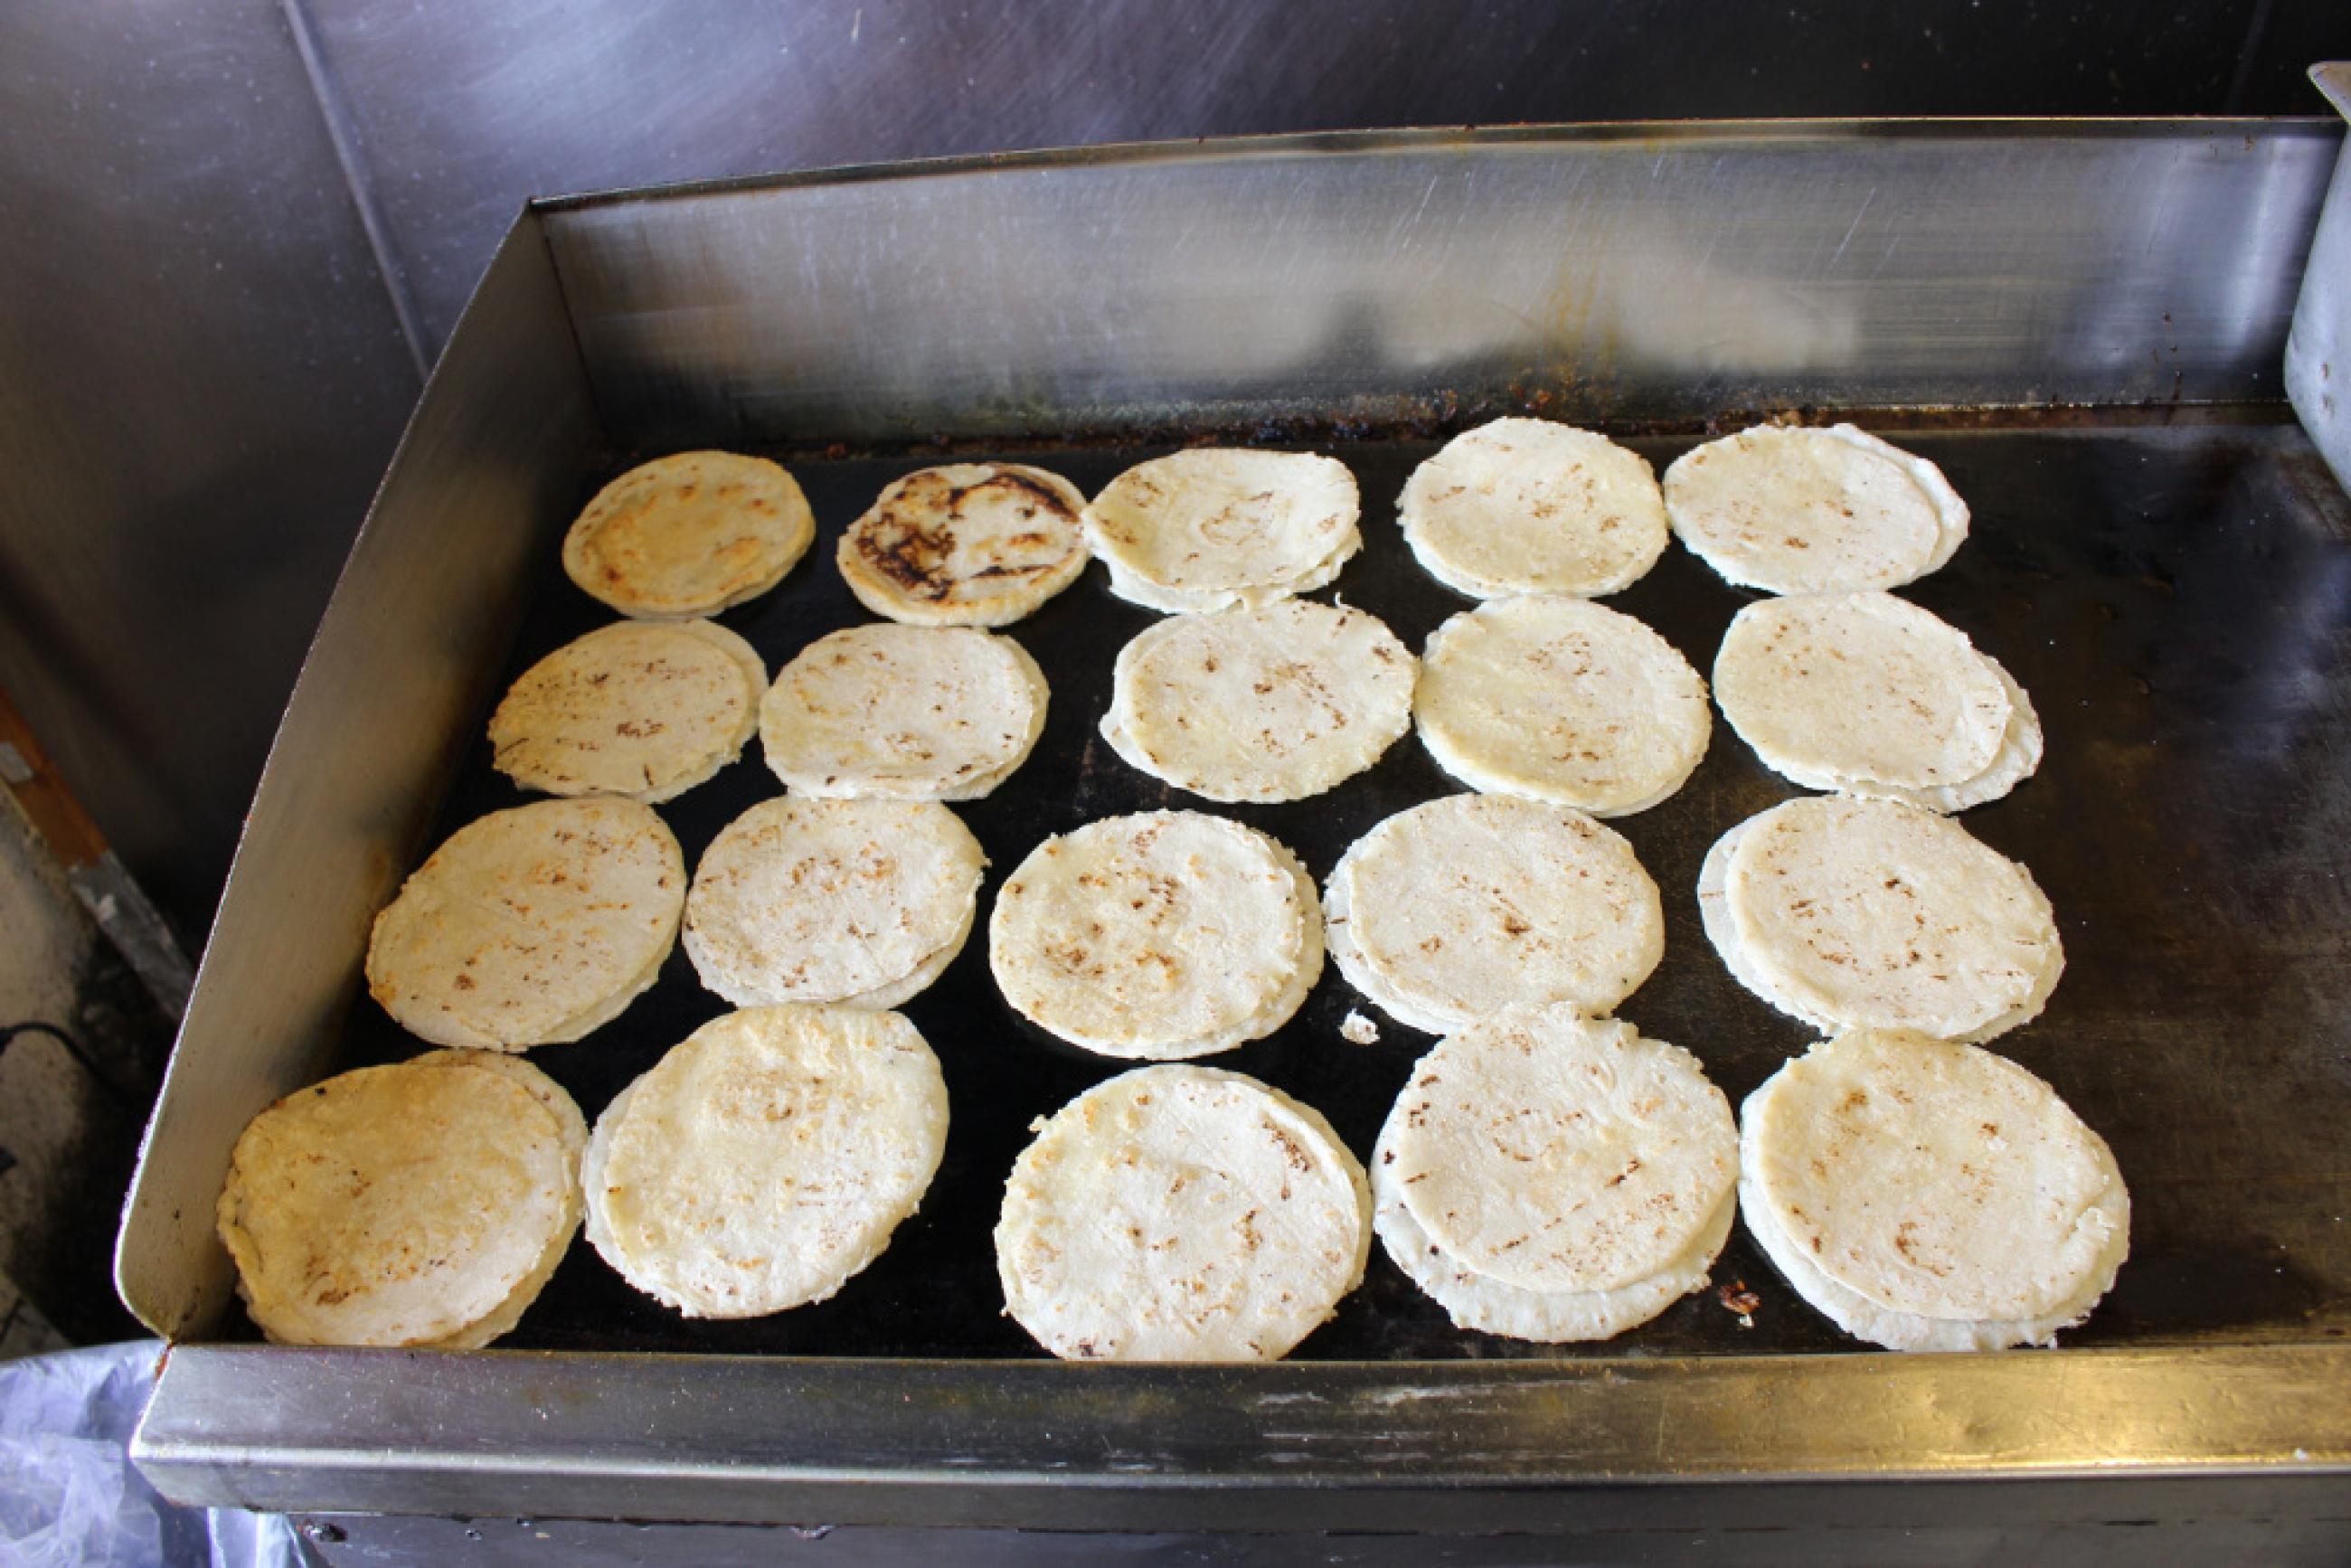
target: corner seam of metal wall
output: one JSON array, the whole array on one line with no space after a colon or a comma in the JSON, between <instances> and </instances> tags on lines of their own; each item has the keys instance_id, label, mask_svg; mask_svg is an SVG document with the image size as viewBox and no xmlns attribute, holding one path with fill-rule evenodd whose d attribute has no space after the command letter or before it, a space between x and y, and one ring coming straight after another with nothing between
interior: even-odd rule
<instances>
[{"instance_id":1,"label":"corner seam of metal wall","mask_svg":"<svg viewBox=\"0 0 2351 1568\"><path fill-rule=\"evenodd\" d=\"M380 280L387 295L421 386L429 373L434 359L419 310L398 264L374 194L372 182L363 158L358 129L319 44L316 29L301 0L279 0L279 6L364 235Z\"/></svg>"}]
</instances>

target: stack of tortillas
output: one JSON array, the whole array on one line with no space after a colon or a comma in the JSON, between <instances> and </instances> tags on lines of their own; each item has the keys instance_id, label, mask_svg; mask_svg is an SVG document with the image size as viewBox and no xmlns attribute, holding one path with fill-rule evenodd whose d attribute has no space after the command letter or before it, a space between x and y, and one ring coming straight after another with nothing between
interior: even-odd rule
<instances>
[{"instance_id":1,"label":"stack of tortillas","mask_svg":"<svg viewBox=\"0 0 2351 1568\"><path fill-rule=\"evenodd\" d=\"M1673 645L1635 618L1580 599L1546 595L1492 601L1448 620L1429 637L1414 708L1422 739L1441 768L1473 789L1527 796L1607 818L1641 811L1678 790L1703 757L1712 727L1705 684Z\"/></svg>"},{"instance_id":2,"label":"stack of tortillas","mask_svg":"<svg viewBox=\"0 0 2351 1568\"><path fill-rule=\"evenodd\" d=\"M1858 1030L1818 1044L1764 1082L1742 1108L1740 1199L1750 1230L1794 1290L1850 1333L1894 1350L1987 1350L2052 1342L2057 1331L2081 1322L2112 1284L2128 1249L2129 1199L2110 1150L2038 1077L1981 1049Z\"/></svg>"},{"instance_id":3,"label":"stack of tortillas","mask_svg":"<svg viewBox=\"0 0 2351 1568\"><path fill-rule=\"evenodd\" d=\"M1729 582L1777 593L1821 593L1900 586L1944 566L1967 536L1970 510L1936 465L1855 428L1843 423L1829 429L1761 426L1699 446L1667 467L1662 492L1673 532Z\"/></svg>"},{"instance_id":4,"label":"stack of tortillas","mask_svg":"<svg viewBox=\"0 0 2351 1568\"><path fill-rule=\"evenodd\" d=\"M583 1164L587 1237L599 1252L631 1285L689 1317L737 1318L765 1315L828 1298L882 1253L897 1226L914 1212L943 1155L949 1108L938 1063L914 1026L894 1011L784 1006L731 1013L702 1027L620 1093L597 1121Z\"/></svg>"},{"instance_id":5,"label":"stack of tortillas","mask_svg":"<svg viewBox=\"0 0 2351 1568\"><path fill-rule=\"evenodd\" d=\"M566 536L562 554L565 571L580 588L624 615L662 621L705 616L765 592L778 584L813 541L814 519L800 488L787 471L770 461L707 450L666 457L634 468L606 486L581 513Z\"/></svg>"},{"instance_id":6,"label":"stack of tortillas","mask_svg":"<svg viewBox=\"0 0 2351 1568\"><path fill-rule=\"evenodd\" d=\"M1327 584L1360 548L1358 488L1349 470L1334 459L1316 455L1224 448L1196 448L1144 462L1118 476L1083 514L1091 548L1109 567L1111 591L1122 598L1161 611L1199 612L1267 602Z\"/></svg>"},{"instance_id":7,"label":"stack of tortillas","mask_svg":"<svg viewBox=\"0 0 2351 1568\"><path fill-rule=\"evenodd\" d=\"M1892 801L1810 796L1783 803L1737 826L1716 842L1702 866L1698 898L1707 933L1734 977L1772 1006L1826 1030L1847 1027L1915 1031L1947 1040L1982 1041L2028 1021L2043 1009L2064 967L2063 951L2051 904L2026 869L1980 842L1951 819Z\"/></svg>"},{"instance_id":8,"label":"stack of tortillas","mask_svg":"<svg viewBox=\"0 0 2351 1568\"><path fill-rule=\"evenodd\" d=\"M1687 1051L1641 1037L1629 1023L1583 1018L1569 1004L1507 1009L1439 1042L1419 1063L1381 1134L1372 1165L1378 1235L1396 1263L1463 1328L1545 1342L1604 1339L1652 1319L1679 1298L1702 1288L1733 1224L1740 1140L1728 1101Z\"/></svg>"},{"instance_id":9,"label":"stack of tortillas","mask_svg":"<svg viewBox=\"0 0 2351 1568\"><path fill-rule=\"evenodd\" d=\"M1123 759L1156 778L1218 801L1288 801L1317 795L1371 766L1410 726L1416 667L1413 655L1382 622L1361 612L1291 599L1259 607L1170 618L1147 628L1123 649L1116 662L1113 697L1100 731Z\"/></svg>"},{"instance_id":10,"label":"stack of tortillas","mask_svg":"<svg viewBox=\"0 0 2351 1568\"><path fill-rule=\"evenodd\" d=\"M1726 634L1714 668L1714 689L1727 719L1769 767L1806 788L1893 799L1947 813L2002 797L2038 765L2043 745L2040 725L2025 692L1997 662L1976 649L1965 634L1925 611L1882 591L1762 600L1740 611Z\"/></svg>"},{"instance_id":11,"label":"stack of tortillas","mask_svg":"<svg viewBox=\"0 0 2351 1568\"><path fill-rule=\"evenodd\" d=\"M1268 1361L1284 1356L1362 1281L1368 1258L1370 1196L1363 1169L1316 1111L1243 1075L1188 1065L1134 1070L1089 1091L1043 1123L1013 1167L994 1239L1008 1312L1046 1348L1062 1358L1176 1361Z\"/></svg>"},{"instance_id":12,"label":"stack of tortillas","mask_svg":"<svg viewBox=\"0 0 2351 1568\"><path fill-rule=\"evenodd\" d=\"M1610 1013L1654 970L1665 949L1660 893L1624 838L1577 810L1512 797L1469 794L1440 799L1391 816L1351 846L1328 879L1324 900L1328 948L1350 983L1400 1022L1439 1034L1514 1004L1562 1001L1593 1016Z\"/></svg>"},{"instance_id":13,"label":"stack of tortillas","mask_svg":"<svg viewBox=\"0 0 2351 1568\"><path fill-rule=\"evenodd\" d=\"M444 1050L398 1065L351 1071L287 1097L255 1117L237 1142L217 1209L217 1230L235 1260L252 1317L271 1340L290 1343L477 1348L511 1331L557 1269L582 1215L578 1173L587 1133L578 1107L558 1084L517 1057Z\"/></svg>"},{"instance_id":14,"label":"stack of tortillas","mask_svg":"<svg viewBox=\"0 0 2351 1568\"><path fill-rule=\"evenodd\" d=\"M960 951L975 923L977 890L986 861L977 840L949 809L933 802L778 799L755 806L724 829L702 856L685 903L682 941L705 985L741 1008L799 1002L893 1008L925 988Z\"/></svg>"},{"instance_id":15,"label":"stack of tortillas","mask_svg":"<svg viewBox=\"0 0 2351 1568\"><path fill-rule=\"evenodd\" d=\"M365 967L371 994L404 1028L434 1043L506 1050L575 1040L617 1016L654 981L674 944L687 885L683 854L674 838L653 809L628 800L601 797L538 802L483 817L454 834L414 873L374 922Z\"/></svg>"},{"instance_id":16,"label":"stack of tortillas","mask_svg":"<svg viewBox=\"0 0 2351 1568\"><path fill-rule=\"evenodd\" d=\"M1595 598L1625 589L1653 568L1668 540L1667 516L1657 480L1645 459L1593 433L1541 420L1507 417L1459 435L1413 472L1398 501L1399 520L1411 552L1434 577L1457 591L1480 599L1547 592Z\"/></svg>"},{"instance_id":17,"label":"stack of tortillas","mask_svg":"<svg viewBox=\"0 0 2351 1568\"><path fill-rule=\"evenodd\" d=\"M1081 517L1086 499L1072 484L1048 471L1014 464L985 463L922 469L893 483L843 536L836 557L843 578L862 604L887 619L914 624L994 627L1019 621L1078 579L1089 559Z\"/></svg>"},{"instance_id":18,"label":"stack of tortillas","mask_svg":"<svg viewBox=\"0 0 2351 1568\"><path fill-rule=\"evenodd\" d=\"M1294 854L1271 838L1242 824L1196 812L1165 811L1104 819L1042 842L1010 873L997 899L988 928L990 966L1003 996L1022 1016L1057 1037L1102 1055L1174 1061L1224 1051L1272 1032L1295 1013L1321 973L1323 924L1314 884Z\"/></svg>"},{"instance_id":19,"label":"stack of tortillas","mask_svg":"<svg viewBox=\"0 0 2351 1568\"><path fill-rule=\"evenodd\" d=\"M967 801L987 796L1024 762L1044 727L1048 697L1045 676L1018 643L978 629L877 624L850 628L816 640L782 668L761 706L760 730L767 762L793 793L819 797Z\"/></svg>"},{"instance_id":20,"label":"stack of tortillas","mask_svg":"<svg viewBox=\"0 0 2351 1568\"><path fill-rule=\"evenodd\" d=\"M712 622L697 620L676 623L624 622L592 632L541 659L513 685L492 716L488 729L497 768L524 788L558 795L612 794L652 803L672 799L734 761L757 727L758 706L768 679L760 657L744 639Z\"/></svg>"}]
</instances>

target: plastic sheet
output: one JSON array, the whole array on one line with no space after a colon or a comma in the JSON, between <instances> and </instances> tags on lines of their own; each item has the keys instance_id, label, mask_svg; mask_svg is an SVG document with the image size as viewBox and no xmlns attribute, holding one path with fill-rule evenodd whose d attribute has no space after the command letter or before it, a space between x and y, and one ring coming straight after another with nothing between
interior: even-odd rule
<instances>
[{"instance_id":1,"label":"plastic sheet","mask_svg":"<svg viewBox=\"0 0 2351 1568\"><path fill-rule=\"evenodd\" d=\"M146 1340L0 1363L0 1562L19 1568L298 1568L304 1562L288 1521L280 1516L178 1508L161 1498L128 1461L127 1446L148 1400L163 1345Z\"/></svg>"}]
</instances>

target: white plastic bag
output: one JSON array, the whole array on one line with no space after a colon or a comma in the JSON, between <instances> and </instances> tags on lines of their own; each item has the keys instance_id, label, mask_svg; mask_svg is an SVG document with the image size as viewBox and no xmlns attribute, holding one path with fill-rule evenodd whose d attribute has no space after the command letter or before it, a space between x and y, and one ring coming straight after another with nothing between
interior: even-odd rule
<instances>
[{"instance_id":1,"label":"white plastic bag","mask_svg":"<svg viewBox=\"0 0 2351 1568\"><path fill-rule=\"evenodd\" d=\"M128 1462L126 1448L152 1388L162 1343L148 1340L0 1363L0 1563L11 1568L298 1568L302 1560L288 1522L280 1516L182 1509L162 1500Z\"/></svg>"}]
</instances>

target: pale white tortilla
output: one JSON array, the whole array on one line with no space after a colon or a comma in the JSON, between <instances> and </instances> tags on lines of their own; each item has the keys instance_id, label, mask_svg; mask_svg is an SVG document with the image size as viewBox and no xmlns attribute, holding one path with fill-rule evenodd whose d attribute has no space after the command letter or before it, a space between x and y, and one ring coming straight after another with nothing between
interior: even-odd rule
<instances>
[{"instance_id":1,"label":"pale white tortilla","mask_svg":"<svg viewBox=\"0 0 2351 1568\"><path fill-rule=\"evenodd\" d=\"M355 1345L426 1345L465 1337L511 1305L517 1319L580 1220L575 1157L558 1112L521 1079L471 1062L439 1061L356 1070L296 1092L256 1115L238 1139L215 1217L256 1323L278 1343Z\"/></svg>"},{"instance_id":2,"label":"pale white tortilla","mask_svg":"<svg viewBox=\"0 0 2351 1568\"><path fill-rule=\"evenodd\" d=\"M1479 599L1547 592L1595 597L1621 591L1651 570L1669 540L1659 485L1646 460L1592 432L1538 419L1506 417L1459 435L1414 471L1397 504L1406 545L1432 576L1458 591Z\"/></svg>"},{"instance_id":3,"label":"pale white tortilla","mask_svg":"<svg viewBox=\"0 0 2351 1568\"><path fill-rule=\"evenodd\" d=\"M1673 532L1732 584L1792 594L1892 589L1937 570L1948 561L1968 532L1969 509L1936 465L1846 423L1825 430L1762 425L1696 448L1667 467L1662 490Z\"/></svg>"},{"instance_id":4,"label":"pale white tortilla","mask_svg":"<svg viewBox=\"0 0 2351 1568\"><path fill-rule=\"evenodd\" d=\"M1256 605L1325 585L1360 548L1358 491L1353 476L1339 461L1317 455L1226 448L1194 448L1144 462L1118 476L1089 506L1083 518L1092 549L1108 565L1113 593L1150 608L1178 612L1208 612L1240 604Z\"/></svg>"},{"instance_id":5,"label":"pale white tortilla","mask_svg":"<svg viewBox=\"0 0 2351 1568\"><path fill-rule=\"evenodd\" d=\"M1942 1040L1981 1040L2037 1016L2062 971L2063 952L2051 904L2026 870L1972 838L1954 821L1897 802L1810 796L1784 803L1740 826L1701 874L1702 909L1711 884L1720 889L1714 935L1723 947L1723 916L1739 957L1732 970L1769 1000L1814 1023L1918 1031Z\"/></svg>"},{"instance_id":6,"label":"pale white tortilla","mask_svg":"<svg viewBox=\"0 0 2351 1568\"><path fill-rule=\"evenodd\" d=\"M1101 820L1041 843L1007 877L989 919L989 958L999 989L1016 1011L1059 1038L1105 1055L1171 1060L1223 1051L1270 1032L1293 1014L1322 969L1322 947L1320 905L1311 882L1290 851L1255 829L1202 813L1165 811Z\"/></svg>"},{"instance_id":7,"label":"pale white tortilla","mask_svg":"<svg viewBox=\"0 0 2351 1568\"><path fill-rule=\"evenodd\" d=\"M1390 1256L1412 1281L1445 1309L1456 1327L1541 1343L1589 1342L1608 1339L1654 1319L1678 1300L1708 1285L1711 1268L1730 1233L1738 1206L1736 1196L1726 1196L1689 1248L1660 1272L1614 1290L1589 1291L1539 1291L1500 1282L1459 1263L1427 1238L1384 1164L1389 1150L1385 1134L1370 1166L1375 1204L1374 1229Z\"/></svg>"},{"instance_id":8,"label":"pale white tortilla","mask_svg":"<svg viewBox=\"0 0 2351 1568\"><path fill-rule=\"evenodd\" d=\"M1558 595L1493 600L1448 620L1432 634L1426 648L1415 705L1416 723L1431 755L1446 771L1476 789L1520 795L1610 818L1655 806L1678 789L1704 757L1712 724L1705 684L1674 647L1634 617L1581 600Z\"/></svg>"},{"instance_id":9,"label":"pale white tortilla","mask_svg":"<svg viewBox=\"0 0 2351 1568\"><path fill-rule=\"evenodd\" d=\"M763 801L737 818L712 841L696 868L684 909L681 940L705 986L740 1008L810 1002L890 1008L906 999L943 971L972 929L985 857L976 839L948 808L930 802L816 800L787 797Z\"/></svg>"},{"instance_id":10,"label":"pale white tortilla","mask_svg":"<svg viewBox=\"0 0 2351 1568\"><path fill-rule=\"evenodd\" d=\"M1113 697L1100 731L1118 754L1139 770L1217 801L1289 801L1320 794L1372 766L1409 728L1417 664L1407 648L1376 617L1294 598L1257 608L1169 618L1147 628L1122 650L1116 662Z\"/></svg>"},{"instance_id":11,"label":"pale white tortilla","mask_svg":"<svg viewBox=\"0 0 2351 1568\"><path fill-rule=\"evenodd\" d=\"M1371 1197L1364 1171L1319 1113L1242 1074L1191 1066L1160 1066L1134 1071L1095 1087L1042 1123L1012 1169L994 1240L1008 1312L1047 1349L1064 1358L1155 1361L1268 1361L1281 1358L1362 1281L1369 1256Z\"/></svg>"},{"instance_id":12,"label":"pale white tortilla","mask_svg":"<svg viewBox=\"0 0 2351 1568\"><path fill-rule=\"evenodd\" d=\"M565 570L578 587L622 614L644 619L678 620L705 616L772 590L806 551L814 538L814 517L797 482L779 465L725 452L698 451L665 457L630 470L600 491L568 530L561 553Z\"/></svg>"},{"instance_id":13,"label":"pale white tortilla","mask_svg":"<svg viewBox=\"0 0 2351 1568\"><path fill-rule=\"evenodd\" d=\"M870 509L844 532L836 559L845 581L863 605L885 618L912 624L997 627L1022 619L1078 579L1090 557L1081 520L1086 498L1069 480L1045 470L1007 462L925 468L890 484Z\"/></svg>"},{"instance_id":14,"label":"pale white tortilla","mask_svg":"<svg viewBox=\"0 0 2351 1568\"><path fill-rule=\"evenodd\" d=\"M632 1285L690 1317L737 1318L765 1315L829 1298L883 1251L895 1228L917 1208L943 1155L949 1109L937 1061L912 1023L893 1011L785 1006L733 1012L702 1027L635 1082L601 1116L586 1164L590 1242Z\"/></svg>"},{"instance_id":15,"label":"pale white tortilla","mask_svg":"<svg viewBox=\"0 0 2351 1568\"><path fill-rule=\"evenodd\" d=\"M555 651L526 672L502 699L488 726L496 766L524 788L563 796L611 793L652 804L674 798L735 760L757 727L758 705L768 677L758 655L744 639L712 622L623 622L599 629Z\"/></svg>"},{"instance_id":16,"label":"pale white tortilla","mask_svg":"<svg viewBox=\"0 0 2351 1568\"><path fill-rule=\"evenodd\" d=\"M1854 1332L1897 1348L1966 1348L2042 1342L2079 1319L2109 1286L2127 1248L2128 1197L2109 1149L2040 1079L1993 1053L1909 1034L1853 1030L1814 1046L1760 1088L1745 1106L1741 1186L1751 1227L1801 1291Z\"/></svg>"},{"instance_id":17,"label":"pale white tortilla","mask_svg":"<svg viewBox=\"0 0 2351 1568\"><path fill-rule=\"evenodd\" d=\"M1789 767L1779 768L1789 780L1807 789L1901 802L1942 814L1953 814L2003 797L2035 771L2043 753L2043 737L2038 716L2026 692L1997 661L1987 659L2008 697L2011 714L1993 760L1984 771L1958 784L1915 789L1872 780L1843 779Z\"/></svg>"},{"instance_id":18,"label":"pale white tortilla","mask_svg":"<svg viewBox=\"0 0 2351 1568\"><path fill-rule=\"evenodd\" d=\"M1664 953L1664 922L1659 891L1622 836L1573 810L1508 796L1470 794L1442 798L1389 817L1351 846L1330 875L1324 897L1327 946L1348 981L1400 1022L1440 1035L1512 1004L1566 1001L1593 1015L1611 1012L1652 973Z\"/></svg>"},{"instance_id":19,"label":"pale white tortilla","mask_svg":"<svg viewBox=\"0 0 2351 1568\"><path fill-rule=\"evenodd\" d=\"M521 1056L499 1051L446 1048L414 1058L411 1065L453 1065L473 1067L496 1072L525 1088L555 1116L561 1130L567 1171L571 1174L568 1197L569 1222L551 1234L538 1262L496 1310L470 1325L433 1343L434 1348L479 1350L513 1331L562 1262L580 1227L584 1206L578 1174L589 1138L589 1125L569 1092Z\"/></svg>"},{"instance_id":20,"label":"pale white tortilla","mask_svg":"<svg viewBox=\"0 0 2351 1568\"><path fill-rule=\"evenodd\" d=\"M653 983L674 944L687 883L683 856L674 838L652 808L626 800L599 797L543 801L483 817L454 834L413 874L374 923L366 964L371 993L405 1029L437 1044L510 1050L577 1040L613 1018Z\"/></svg>"},{"instance_id":21,"label":"pale white tortilla","mask_svg":"<svg viewBox=\"0 0 2351 1568\"><path fill-rule=\"evenodd\" d=\"M1991 769L2015 716L2002 672L1959 632L1926 611L1881 591L1761 600L1740 610L1726 633L1714 667L1714 691L1730 725L1767 765L1792 779L1825 779L1849 787L1885 786L1916 792L1966 784Z\"/></svg>"},{"instance_id":22,"label":"pale white tortilla","mask_svg":"<svg viewBox=\"0 0 2351 1568\"><path fill-rule=\"evenodd\" d=\"M782 668L761 705L760 731L767 762L791 792L807 796L951 801L984 798L1027 759L1044 727L1048 697L1045 680L1031 656L1012 640L977 629L883 624L852 627L817 640Z\"/></svg>"},{"instance_id":23,"label":"pale white tortilla","mask_svg":"<svg viewBox=\"0 0 2351 1568\"><path fill-rule=\"evenodd\" d=\"M1662 1273L1688 1250L1736 1183L1739 1137L1729 1103L1687 1051L1640 1036L1630 1023L1584 1018L1569 1005L1506 1009L1440 1041L1418 1064L1395 1111L1394 1162L1384 1166L1427 1238L1462 1266L1502 1283L1544 1292L1614 1291Z\"/></svg>"}]
</instances>

